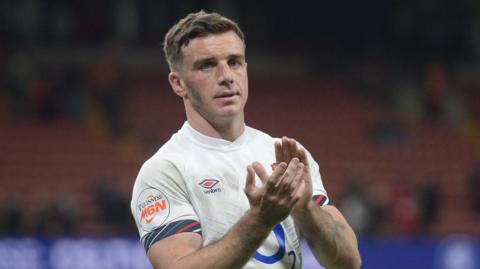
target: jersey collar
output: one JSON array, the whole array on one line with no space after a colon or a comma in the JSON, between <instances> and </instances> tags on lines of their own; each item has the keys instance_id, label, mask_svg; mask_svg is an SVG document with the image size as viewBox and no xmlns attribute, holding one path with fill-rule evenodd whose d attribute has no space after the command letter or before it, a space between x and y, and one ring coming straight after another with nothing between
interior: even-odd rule
<instances>
[{"instance_id":1,"label":"jersey collar","mask_svg":"<svg viewBox=\"0 0 480 269\"><path fill-rule=\"evenodd\" d=\"M186 137L190 140L201 146L214 149L221 150L233 150L241 148L246 142L250 132L250 128L245 125L244 131L236 140L232 142L227 140L207 136L195 130L186 120L179 132L179 134Z\"/></svg>"}]
</instances>

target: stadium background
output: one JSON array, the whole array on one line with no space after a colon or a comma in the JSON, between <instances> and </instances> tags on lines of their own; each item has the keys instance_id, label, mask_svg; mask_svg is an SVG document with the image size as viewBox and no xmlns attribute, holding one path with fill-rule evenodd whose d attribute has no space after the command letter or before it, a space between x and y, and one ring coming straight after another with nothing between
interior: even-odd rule
<instances>
[{"instance_id":1,"label":"stadium background","mask_svg":"<svg viewBox=\"0 0 480 269\"><path fill-rule=\"evenodd\" d=\"M168 71L159 45L170 26L186 14L201 9L219 12L237 20L246 34L250 84L250 98L246 110L247 123L277 136L288 135L301 141L319 162L324 183L332 200L346 215L358 235L364 268L430 268L461 269L480 268L480 2L474 0L370 1L188 1L122 0L116 1L0 0L0 268L149 268L129 211L131 188L140 165L181 126L184 116L182 101L172 93L167 81ZM307 252L304 268L314 268Z\"/></svg>"}]
</instances>

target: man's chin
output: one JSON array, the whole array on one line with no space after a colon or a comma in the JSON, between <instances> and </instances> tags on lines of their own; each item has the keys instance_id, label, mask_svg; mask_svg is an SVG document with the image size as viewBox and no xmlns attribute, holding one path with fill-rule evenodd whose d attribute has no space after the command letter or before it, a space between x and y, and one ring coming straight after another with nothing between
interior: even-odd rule
<instances>
[{"instance_id":1,"label":"man's chin","mask_svg":"<svg viewBox=\"0 0 480 269\"><path fill-rule=\"evenodd\" d=\"M237 107L226 107L220 110L218 114L218 115L222 117L229 118L233 118L242 114L243 112L243 110Z\"/></svg>"}]
</instances>

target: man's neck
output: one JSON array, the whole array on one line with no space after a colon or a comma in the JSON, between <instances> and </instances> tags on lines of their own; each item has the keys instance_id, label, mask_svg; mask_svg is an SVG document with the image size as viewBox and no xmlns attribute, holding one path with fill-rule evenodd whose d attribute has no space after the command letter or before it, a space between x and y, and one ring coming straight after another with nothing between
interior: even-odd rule
<instances>
[{"instance_id":1,"label":"man's neck","mask_svg":"<svg viewBox=\"0 0 480 269\"><path fill-rule=\"evenodd\" d=\"M223 139L232 142L242 135L245 129L244 118L243 114L238 116L233 119L224 119L213 122L209 121L198 114L192 115L187 114L187 120L190 125L197 131L207 136L217 138Z\"/></svg>"}]
</instances>

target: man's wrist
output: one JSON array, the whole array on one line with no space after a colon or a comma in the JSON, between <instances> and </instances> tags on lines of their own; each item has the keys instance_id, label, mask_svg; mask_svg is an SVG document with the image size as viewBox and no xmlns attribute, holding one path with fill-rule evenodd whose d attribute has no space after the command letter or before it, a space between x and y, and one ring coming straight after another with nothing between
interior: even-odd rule
<instances>
[{"instance_id":1,"label":"man's wrist","mask_svg":"<svg viewBox=\"0 0 480 269\"><path fill-rule=\"evenodd\" d=\"M312 201L309 201L305 207L297 207L293 209L291 216L292 214L293 219L298 222L304 221L310 219L313 215L314 210L316 210L318 206Z\"/></svg>"},{"instance_id":2,"label":"man's wrist","mask_svg":"<svg viewBox=\"0 0 480 269\"><path fill-rule=\"evenodd\" d=\"M273 228L273 225L263 222L258 213L253 209L249 209L245 214L242 221L239 224L239 228L237 229L239 238L241 242L242 246L245 251L250 251L257 248L261 243L266 238Z\"/></svg>"},{"instance_id":3,"label":"man's wrist","mask_svg":"<svg viewBox=\"0 0 480 269\"><path fill-rule=\"evenodd\" d=\"M271 223L262 219L262 216L259 211L252 208L246 212L247 223L252 226L252 230L255 231L259 231L257 232L262 233L266 232L268 234L272 230L276 223Z\"/></svg>"}]
</instances>

